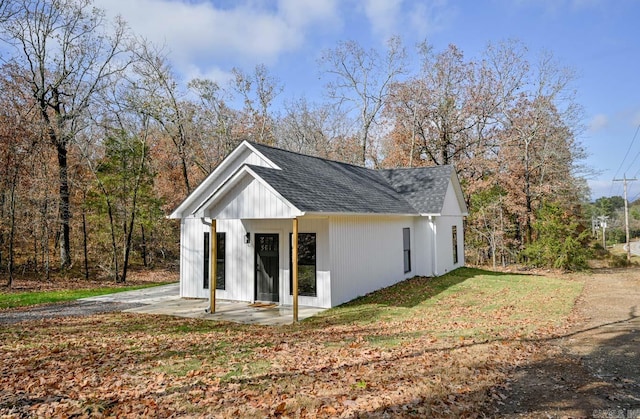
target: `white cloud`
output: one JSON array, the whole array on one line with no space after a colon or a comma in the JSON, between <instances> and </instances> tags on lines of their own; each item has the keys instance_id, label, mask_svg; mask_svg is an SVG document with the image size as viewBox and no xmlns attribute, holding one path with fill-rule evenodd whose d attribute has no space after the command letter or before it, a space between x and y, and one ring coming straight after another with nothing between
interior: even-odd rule
<instances>
[{"instance_id":1,"label":"white cloud","mask_svg":"<svg viewBox=\"0 0 640 419\"><path fill-rule=\"evenodd\" d=\"M338 16L338 5L337 0L279 0L279 9L287 22L297 28L303 28L316 22L331 22L336 23Z\"/></svg>"},{"instance_id":2,"label":"white cloud","mask_svg":"<svg viewBox=\"0 0 640 419\"><path fill-rule=\"evenodd\" d=\"M610 6L610 1L604 0L514 0L499 0L499 3L502 3L503 7L513 7L520 8L524 7L541 10L546 13L548 17L559 18L565 17L567 13L575 13L590 9L602 9Z\"/></svg>"},{"instance_id":3,"label":"white cloud","mask_svg":"<svg viewBox=\"0 0 640 419\"><path fill-rule=\"evenodd\" d=\"M446 28L449 24L456 12L455 7L451 6L447 0L414 1L408 0L366 0L364 7L364 12L371 26L372 33L384 40L393 35L406 35L410 32L412 37L422 39L428 35Z\"/></svg>"},{"instance_id":4,"label":"white cloud","mask_svg":"<svg viewBox=\"0 0 640 419\"><path fill-rule=\"evenodd\" d=\"M589 131L592 132L596 132L601 130L605 128L609 125L609 119L606 115L602 114L596 114L589 122Z\"/></svg>"},{"instance_id":5,"label":"white cloud","mask_svg":"<svg viewBox=\"0 0 640 419\"><path fill-rule=\"evenodd\" d=\"M272 64L284 53L301 48L304 44L307 32L315 25L335 21L338 17L336 0L319 1L307 0L280 0L277 7L270 9L250 0L234 3L232 7L218 7L212 2L206 1L162 0L96 0L96 5L106 10L109 16L121 15L130 25L134 32L157 44L166 45L170 52L171 60L180 72L193 71L195 65L200 73L210 73L217 68L229 69L234 66L250 66L260 63Z\"/></svg>"},{"instance_id":6,"label":"white cloud","mask_svg":"<svg viewBox=\"0 0 640 419\"><path fill-rule=\"evenodd\" d=\"M448 26L455 16L457 9L449 4L447 0L434 0L429 2L416 2L414 6L409 13L410 26L419 36L419 38L423 38L432 33L444 30Z\"/></svg>"},{"instance_id":7,"label":"white cloud","mask_svg":"<svg viewBox=\"0 0 640 419\"><path fill-rule=\"evenodd\" d=\"M373 33L380 36L384 39L396 34L400 18L400 12L402 4L402 0L368 0L365 2L364 9L365 13L371 24Z\"/></svg>"}]
</instances>

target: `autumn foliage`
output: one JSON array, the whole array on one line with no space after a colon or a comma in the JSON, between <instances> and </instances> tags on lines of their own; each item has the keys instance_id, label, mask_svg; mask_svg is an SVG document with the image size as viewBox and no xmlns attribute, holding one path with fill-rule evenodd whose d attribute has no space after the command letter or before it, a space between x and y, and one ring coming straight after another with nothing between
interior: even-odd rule
<instances>
[{"instance_id":1,"label":"autumn foliage","mask_svg":"<svg viewBox=\"0 0 640 419\"><path fill-rule=\"evenodd\" d=\"M0 265L9 282L17 270L49 277L53 269L87 277L106 277L125 282L129 265L175 264L178 256L178 225L164 219L241 141L246 139L336 160L373 167L409 167L455 164L470 212L466 230L468 260L473 263L506 264L520 260L520 251L537 240L534 230L538 212L545 202L559 203L577 221L586 192L579 167L583 152L577 138L580 132L580 108L573 100L572 73L547 53L535 58L518 42L491 44L479 57L467 58L455 44L436 52L428 44L408 52L399 38L391 38L383 50L367 50L354 42L343 42L322 53L318 68L327 93L321 102L283 96L286 85L261 64L251 70L231 69L228 84L206 79L181 80L162 50L137 37L120 18L112 22L89 0L22 0L2 3L0 37L4 43L0 127L2 166L0 184Z\"/></svg>"}]
</instances>

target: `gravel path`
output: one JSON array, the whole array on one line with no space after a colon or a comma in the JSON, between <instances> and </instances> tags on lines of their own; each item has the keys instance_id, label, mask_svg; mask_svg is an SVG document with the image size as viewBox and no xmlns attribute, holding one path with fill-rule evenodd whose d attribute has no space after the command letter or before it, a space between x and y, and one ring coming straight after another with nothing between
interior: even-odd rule
<instances>
[{"instance_id":1,"label":"gravel path","mask_svg":"<svg viewBox=\"0 0 640 419\"><path fill-rule=\"evenodd\" d=\"M572 330L560 339L541 343L538 356L534 360L519 367L510 385L508 397L498 409L498 417L515 418L640 418L640 270L636 268L614 270L602 270L581 277L586 286L576 305L574 313L577 320Z\"/></svg>"},{"instance_id":2,"label":"gravel path","mask_svg":"<svg viewBox=\"0 0 640 419\"><path fill-rule=\"evenodd\" d=\"M140 303L107 302L89 301L72 301L64 303L38 306L26 309L0 311L0 324L13 324L24 321L63 317L83 316L95 314L126 310L126 309L139 307L145 305Z\"/></svg>"}]
</instances>

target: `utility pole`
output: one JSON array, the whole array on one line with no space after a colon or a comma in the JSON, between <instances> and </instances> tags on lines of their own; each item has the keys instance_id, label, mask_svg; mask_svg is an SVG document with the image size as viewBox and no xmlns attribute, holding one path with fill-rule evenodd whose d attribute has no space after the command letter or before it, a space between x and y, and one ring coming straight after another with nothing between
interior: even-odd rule
<instances>
[{"instance_id":1,"label":"utility pole","mask_svg":"<svg viewBox=\"0 0 640 419\"><path fill-rule=\"evenodd\" d=\"M630 239L629 226L628 208L627 191L627 186L628 182L634 181L638 180L635 178L631 179L627 179L625 174L622 179L613 179L614 182L622 181L624 188L624 198L625 220L626 244L627 257L627 261L630 262L631 260Z\"/></svg>"}]
</instances>

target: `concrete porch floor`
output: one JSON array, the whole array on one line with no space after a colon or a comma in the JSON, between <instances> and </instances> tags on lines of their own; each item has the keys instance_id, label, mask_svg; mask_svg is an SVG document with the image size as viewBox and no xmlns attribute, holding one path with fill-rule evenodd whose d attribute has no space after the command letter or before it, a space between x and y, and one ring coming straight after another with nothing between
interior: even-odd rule
<instances>
[{"instance_id":1,"label":"concrete porch floor","mask_svg":"<svg viewBox=\"0 0 640 419\"><path fill-rule=\"evenodd\" d=\"M163 315L169 315L190 318L198 318L233 322L247 324L274 325L284 325L293 323L292 306L271 306L255 307L246 302L222 300L216 300L216 313L212 314L204 312L209 306L209 301L205 299L185 299L179 297L179 284L174 284L167 285L82 299L82 301L113 302L139 304L135 307L123 310L123 312ZM299 306L299 321L326 310L321 308L303 306Z\"/></svg>"}]
</instances>

